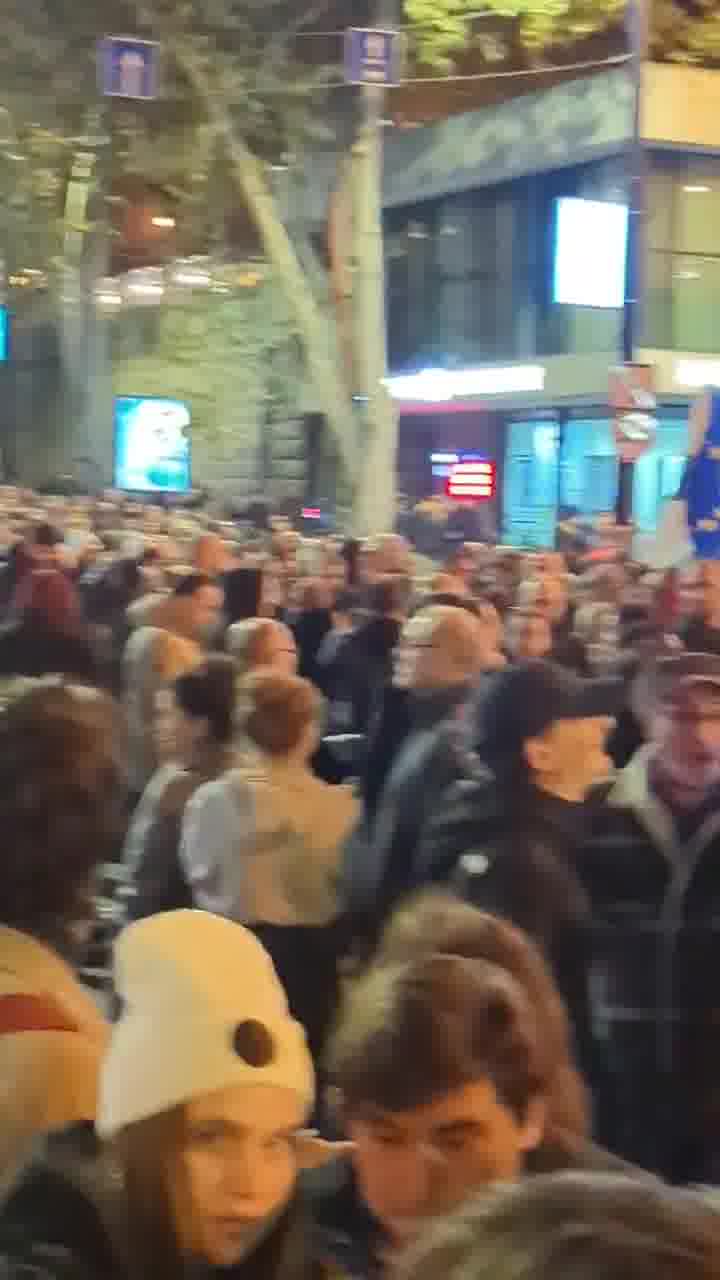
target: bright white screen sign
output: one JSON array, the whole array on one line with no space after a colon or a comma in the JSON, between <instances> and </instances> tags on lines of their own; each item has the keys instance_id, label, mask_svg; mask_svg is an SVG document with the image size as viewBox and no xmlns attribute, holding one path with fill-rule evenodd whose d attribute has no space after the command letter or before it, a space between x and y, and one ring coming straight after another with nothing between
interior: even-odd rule
<instances>
[{"instance_id":1,"label":"bright white screen sign","mask_svg":"<svg viewBox=\"0 0 720 1280\"><path fill-rule=\"evenodd\" d=\"M574 198L559 198L556 207L556 220L553 299L554 303L597 308L620 308L624 305L628 227L628 210L627 205Z\"/></svg>"}]
</instances>

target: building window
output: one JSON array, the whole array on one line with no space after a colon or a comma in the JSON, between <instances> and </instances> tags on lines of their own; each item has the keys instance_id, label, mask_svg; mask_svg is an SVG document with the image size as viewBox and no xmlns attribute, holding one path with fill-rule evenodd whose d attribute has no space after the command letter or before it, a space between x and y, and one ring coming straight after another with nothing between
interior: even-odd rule
<instances>
[{"instance_id":1,"label":"building window","mask_svg":"<svg viewBox=\"0 0 720 1280\"><path fill-rule=\"evenodd\" d=\"M567 421L563 434L560 480L560 500L562 509L587 518L614 510L617 482L617 462L612 423L608 419L587 419Z\"/></svg>"},{"instance_id":2,"label":"building window","mask_svg":"<svg viewBox=\"0 0 720 1280\"><path fill-rule=\"evenodd\" d=\"M504 474L502 535L504 543L511 546L550 547L554 545L557 516L558 476L558 445L559 431L557 423L552 421L513 421L508 425Z\"/></svg>"},{"instance_id":3,"label":"building window","mask_svg":"<svg viewBox=\"0 0 720 1280\"><path fill-rule=\"evenodd\" d=\"M640 533L649 534L655 533L663 505L677 493L686 463L687 442L688 434L686 414L679 410L668 410L660 415L654 447L641 457L635 465L633 508L636 525Z\"/></svg>"},{"instance_id":4,"label":"building window","mask_svg":"<svg viewBox=\"0 0 720 1280\"><path fill-rule=\"evenodd\" d=\"M655 153L651 159L652 168L648 178L648 217L646 225L646 304L645 325L647 346L664 349L707 352L718 350L717 314L720 307L720 158Z\"/></svg>"}]
</instances>

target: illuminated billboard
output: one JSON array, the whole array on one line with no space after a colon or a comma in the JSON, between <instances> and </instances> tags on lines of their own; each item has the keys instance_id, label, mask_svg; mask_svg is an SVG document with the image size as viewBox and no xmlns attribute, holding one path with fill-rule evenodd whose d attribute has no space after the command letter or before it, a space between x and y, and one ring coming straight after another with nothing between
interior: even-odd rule
<instances>
[{"instance_id":1,"label":"illuminated billboard","mask_svg":"<svg viewBox=\"0 0 720 1280\"><path fill-rule=\"evenodd\" d=\"M461 461L451 466L446 482L446 495L454 501L477 502L491 500L496 496L496 463L486 460Z\"/></svg>"},{"instance_id":2,"label":"illuminated billboard","mask_svg":"<svg viewBox=\"0 0 720 1280\"><path fill-rule=\"evenodd\" d=\"M573 198L559 198L556 203L553 285L553 301L558 304L595 308L620 308L624 306L629 214L625 204Z\"/></svg>"},{"instance_id":3,"label":"illuminated billboard","mask_svg":"<svg viewBox=\"0 0 720 1280\"><path fill-rule=\"evenodd\" d=\"M116 488L135 492L158 493L185 493L191 489L191 456L190 433L191 416L188 406L182 401L150 396L118 396L115 401L115 453L114 484Z\"/></svg>"}]
</instances>

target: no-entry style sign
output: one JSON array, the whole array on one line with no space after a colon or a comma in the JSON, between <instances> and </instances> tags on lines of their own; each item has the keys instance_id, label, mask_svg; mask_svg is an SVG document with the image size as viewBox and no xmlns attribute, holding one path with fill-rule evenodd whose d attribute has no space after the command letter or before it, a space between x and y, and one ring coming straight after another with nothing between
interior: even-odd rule
<instances>
[{"instance_id":1,"label":"no-entry style sign","mask_svg":"<svg viewBox=\"0 0 720 1280\"><path fill-rule=\"evenodd\" d=\"M657 405L655 390L655 366L638 363L629 363L610 370L610 405L614 412L614 431L617 452L621 462L630 463L637 461L655 442L656 430L655 412Z\"/></svg>"}]
</instances>

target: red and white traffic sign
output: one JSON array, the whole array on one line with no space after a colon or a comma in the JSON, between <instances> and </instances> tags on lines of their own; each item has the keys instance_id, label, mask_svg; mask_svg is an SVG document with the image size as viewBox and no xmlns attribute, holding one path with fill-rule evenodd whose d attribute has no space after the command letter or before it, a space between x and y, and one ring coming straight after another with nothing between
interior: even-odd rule
<instances>
[{"instance_id":1,"label":"red and white traffic sign","mask_svg":"<svg viewBox=\"0 0 720 1280\"><path fill-rule=\"evenodd\" d=\"M446 483L446 493L449 498L456 501L477 502L490 500L495 497L496 487L496 463L485 460L458 462L450 470Z\"/></svg>"}]
</instances>

